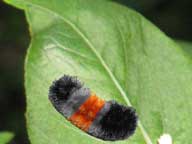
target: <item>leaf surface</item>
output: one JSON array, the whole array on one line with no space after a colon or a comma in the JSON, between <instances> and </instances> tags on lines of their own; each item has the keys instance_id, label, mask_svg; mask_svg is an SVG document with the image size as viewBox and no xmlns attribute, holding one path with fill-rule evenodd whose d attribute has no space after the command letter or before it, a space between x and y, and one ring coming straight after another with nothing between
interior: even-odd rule
<instances>
[{"instance_id":1,"label":"leaf surface","mask_svg":"<svg viewBox=\"0 0 192 144\"><path fill-rule=\"evenodd\" d=\"M13 134L9 132L0 132L0 144L6 144L13 138Z\"/></svg>"},{"instance_id":2,"label":"leaf surface","mask_svg":"<svg viewBox=\"0 0 192 144\"><path fill-rule=\"evenodd\" d=\"M179 40L175 41L180 45L185 53L185 54L191 58L192 58L192 43L187 41Z\"/></svg>"},{"instance_id":3,"label":"leaf surface","mask_svg":"<svg viewBox=\"0 0 192 144\"><path fill-rule=\"evenodd\" d=\"M126 105L131 105L136 108L139 116L139 125L135 134L128 140L113 142L116 144L156 144L157 140L162 133L169 133L173 138L175 144L186 144L191 143L192 139L191 135L192 131L191 117L192 109L192 69L190 60L179 46L152 24L135 11L110 1L96 0L24 0L6 0L7 2L25 10L30 27L32 38L26 61L26 65L25 84L27 96L27 121L28 131L30 139L33 144L45 144L49 143L54 144L68 143L73 144L90 144L111 143L100 140L86 134L71 124L60 115L53 107L48 99L48 91L52 81L59 78L64 74L75 75L102 98L106 100L114 100Z\"/></svg>"}]
</instances>

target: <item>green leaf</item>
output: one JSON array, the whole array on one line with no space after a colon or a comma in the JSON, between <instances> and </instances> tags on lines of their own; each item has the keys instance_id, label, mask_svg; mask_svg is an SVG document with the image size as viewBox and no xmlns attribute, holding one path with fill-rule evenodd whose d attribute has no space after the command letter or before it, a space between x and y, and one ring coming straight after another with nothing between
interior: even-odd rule
<instances>
[{"instance_id":1,"label":"green leaf","mask_svg":"<svg viewBox=\"0 0 192 144\"><path fill-rule=\"evenodd\" d=\"M0 132L0 144L6 144L13 138L13 134L9 132Z\"/></svg>"},{"instance_id":2,"label":"green leaf","mask_svg":"<svg viewBox=\"0 0 192 144\"><path fill-rule=\"evenodd\" d=\"M192 58L192 43L187 41L177 40L176 42L181 46L185 53L185 54L191 58Z\"/></svg>"},{"instance_id":3,"label":"green leaf","mask_svg":"<svg viewBox=\"0 0 192 144\"><path fill-rule=\"evenodd\" d=\"M106 100L115 100L122 104L134 106L137 110L139 117L139 125L135 134L129 139L122 141L117 141L113 144L156 144L157 140L161 134L168 133L172 136L175 144L187 144L191 143L192 139L191 135L192 131L191 117L192 109L192 69L190 59L184 54L183 50L156 27L136 12L125 7L109 1L97 0L26 0L6 0L7 2L25 10L30 27L32 38L26 61L25 83L27 98L27 124L29 136L32 143L39 144L55 143L86 144L111 143L100 140L86 134L71 124L55 110L48 99L48 95L49 87L53 80L57 79L64 74L76 75L100 97Z\"/></svg>"}]
</instances>

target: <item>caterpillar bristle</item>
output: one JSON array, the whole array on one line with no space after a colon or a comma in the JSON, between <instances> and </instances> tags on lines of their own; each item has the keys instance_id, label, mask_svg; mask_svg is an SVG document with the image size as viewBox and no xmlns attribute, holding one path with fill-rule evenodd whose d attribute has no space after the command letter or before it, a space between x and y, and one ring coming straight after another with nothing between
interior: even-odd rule
<instances>
[{"instance_id":1,"label":"caterpillar bristle","mask_svg":"<svg viewBox=\"0 0 192 144\"><path fill-rule=\"evenodd\" d=\"M50 88L49 93L49 98L51 102L58 112L59 112L72 123L87 133L95 137L99 138L103 140L113 141L118 140L122 140L127 138L133 134L137 126L137 116L134 108L126 106L121 105L114 101L105 101L98 97L92 92L87 88L82 86L84 85L74 76L65 75L57 80L53 82Z\"/></svg>"}]
</instances>

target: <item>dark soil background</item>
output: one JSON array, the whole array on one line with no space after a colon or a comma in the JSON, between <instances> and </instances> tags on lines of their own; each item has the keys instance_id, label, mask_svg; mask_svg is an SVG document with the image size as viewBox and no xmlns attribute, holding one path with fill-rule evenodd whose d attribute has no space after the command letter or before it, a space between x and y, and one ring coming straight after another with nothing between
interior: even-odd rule
<instances>
[{"instance_id":1,"label":"dark soil background","mask_svg":"<svg viewBox=\"0 0 192 144\"><path fill-rule=\"evenodd\" d=\"M9 143L14 144L29 144L29 141L27 137L26 124L24 115L26 108L24 86L24 60L27 48L29 44L30 40L27 23L25 19L24 12L8 5L0 1L0 131L12 131L15 135L14 139ZM112 0L125 5L134 8L142 14L156 25L163 31L168 35L173 38L183 40L192 41L192 0L143 0L139 1L133 0Z\"/></svg>"}]
</instances>

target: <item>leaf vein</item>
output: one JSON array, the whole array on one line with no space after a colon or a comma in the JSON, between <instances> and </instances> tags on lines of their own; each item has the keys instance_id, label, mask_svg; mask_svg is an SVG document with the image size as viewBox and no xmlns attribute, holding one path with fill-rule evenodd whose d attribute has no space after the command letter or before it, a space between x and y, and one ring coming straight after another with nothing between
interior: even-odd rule
<instances>
[{"instance_id":1,"label":"leaf vein","mask_svg":"<svg viewBox=\"0 0 192 144\"><path fill-rule=\"evenodd\" d=\"M41 9L49 12L54 14L56 16L62 20L72 28L78 35L82 37L82 39L86 42L89 47L94 53L99 60L102 65L108 73L110 77L119 91L120 93L123 97L128 106L132 106L132 105L129 100L125 92L120 85L116 78L111 71L103 59L100 55L96 50L94 46L86 36L82 33L78 27L69 20L68 20L61 15L48 8L40 6L36 4L30 3L32 2L28 2L21 0L25 3L27 3L35 7L37 7ZM151 140L148 135L140 121L139 120L138 125L142 133L147 144L152 144Z\"/></svg>"}]
</instances>

